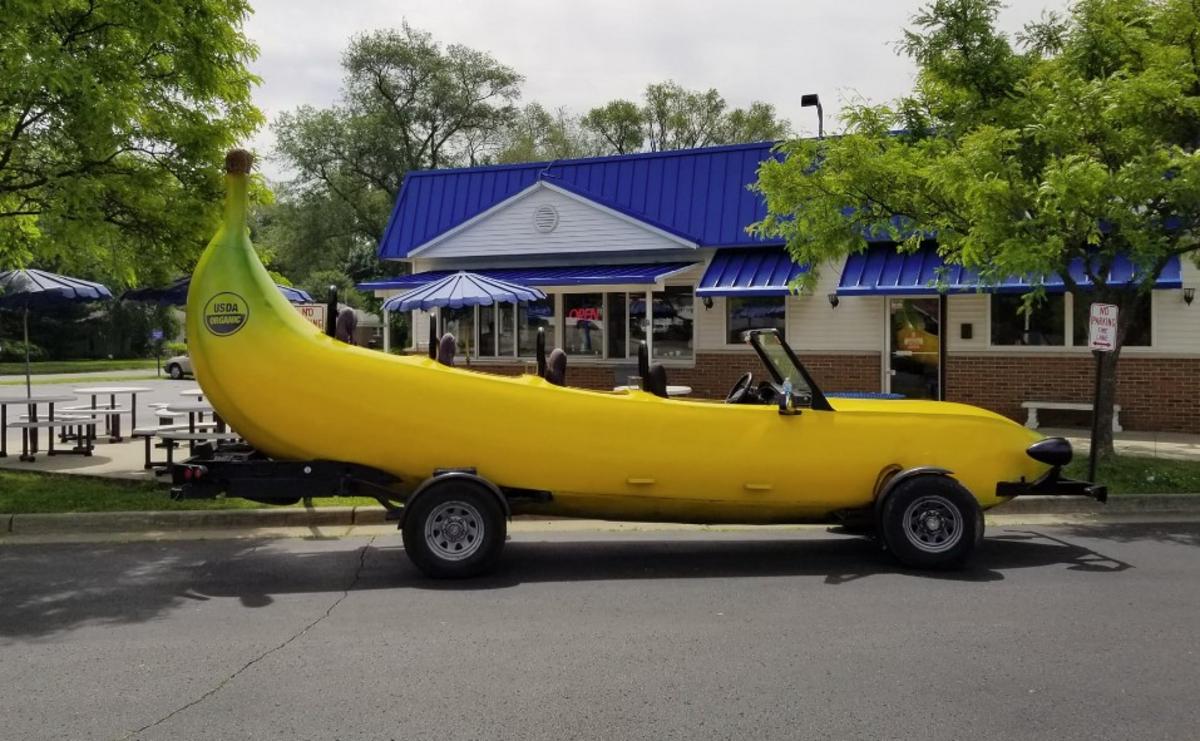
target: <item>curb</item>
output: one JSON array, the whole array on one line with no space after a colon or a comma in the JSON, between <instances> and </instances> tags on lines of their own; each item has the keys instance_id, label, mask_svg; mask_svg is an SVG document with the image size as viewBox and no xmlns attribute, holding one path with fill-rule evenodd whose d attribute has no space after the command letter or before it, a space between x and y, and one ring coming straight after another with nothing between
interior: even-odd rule
<instances>
[{"instance_id":1,"label":"curb","mask_svg":"<svg viewBox=\"0 0 1200 741\"><path fill-rule=\"evenodd\" d=\"M258 528L280 528L379 525L387 524L386 511L378 507L329 507L309 509L277 507L273 508L230 510L202 510L35 514L0 514L0 535L46 535L70 533L99 533L152 532L186 530L232 530ZM1106 505L1083 498L1042 497L1032 496L1019 498L992 511L1001 515L1084 515L1177 514L1200 513L1200 495L1129 495L1112 497Z\"/></svg>"}]
</instances>

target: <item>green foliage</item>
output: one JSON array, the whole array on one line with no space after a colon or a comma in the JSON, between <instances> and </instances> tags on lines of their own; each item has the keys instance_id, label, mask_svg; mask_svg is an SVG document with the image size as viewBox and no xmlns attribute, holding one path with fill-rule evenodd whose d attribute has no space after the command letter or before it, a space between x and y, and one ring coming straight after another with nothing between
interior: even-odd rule
<instances>
[{"instance_id":1,"label":"green foliage","mask_svg":"<svg viewBox=\"0 0 1200 741\"><path fill-rule=\"evenodd\" d=\"M336 205L352 234L372 244L381 236L404 174L410 170L442 167L469 162L479 146L512 119L521 76L485 53L459 45L440 46L429 34L404 24L400 30L381 30L354 37L342 60L346 75L341 103L325 110L306 107L281 115L274 125L279 155L297 174L292 191Z\"/></svg>"},{"instance_id":2,"label":"green foliage","mask_svg":"<svg viewBox=\"0 0 1200 741\"><path fill-rule=\"evenodd\" d=\"M1200 66L1191 61L1200 50L1200 13L1188 3L1141 0L1088 0L1075 6L1069 19L1046 19L1025 32L1030 48L1017 51L995 27L996 0L936 0L916 17L901 46L919 65L915 92L893 105L851 104L843 117L847 136L787 143L785 161L762 166L758 187L768 200L769 216L753 228L762 236L785 237L795 259L817 265L865 247L865 233L889 233L906 248L915 248L925 234L936 233L939 250L947 261L977 269L986 284L1015 274L1070 276L1066 266L1083 259L1097 288L1093 295L1133 309L1132 293L1150 289L1169 257L1195 250L1200 217L1200 160L1192 152L1200 133ZM1140 270L1141 282L1128 291L1107 283L1108 267L1118 253L1129 255Z\"/></svg>"},{"instance_id":3,"label":"green foliage","mask_svg":"<svg viewBox=\"0 0 1200 741\"><path fill-rule=\"evenodd\" d=\"M3 8L3 42L0 46L0 191L0 266L29 264L86 275L106 275L126 284L165 280L190 264L211 234L219 209L221 187L218 166L225 150L254 131L261 117L250 103L250 86L256 80L244 67L257 53L240 29L250 6L243 0L129 0L103 3L92 0L9 0Z\"/></svg>"},{"instance_id":4,"label":"green foliage","mask_svg":"<svg viewBox=\"0 0 1200 741\"><path fill-rule=\"evenodd\" d=\"M20 363L23 371L26 354L25 344L23 340L0 340L0 361L11 363ZM46 356L43 349L31 341L29 345L29 361L34 362L41 360Z\"/></svg>"},{"instance_id":5,"label":"green foliage","mask_svg":"<svg viewBox=\"0 0 1200 741\"><path fill-rule=\"evenodd\" d=\"M935 0L916 16L899 46L919 67L914 92L891 105L853 104L843 114L844 136L785 144L786 161L763 164L757 187L766 197L769 215L752 229L765 237L784 237L795 260L817 266L866 247L865 234L889 234L905 249L914 249L925 235L935 234L944 260L977 270L985 284L1013 275L1029 275L1035 283L1026 300L1035 302L1044 292L1038 277L1058 273L1079 299L1120 305L1119 343L1137 318L1137 292L1149 291L1170 257L1195 252L1200 224L1200 157L1200 7L1189 0L1079 0L1066 17L1048 16L1026 28L1015 47L995 26L998 0ZM1130 288L1108 284L1109 267L1118 255L1129 255L1140 278ZM1080 260L1096 289L1086 292L1073 283L1067 266ZM1102 388L1100 411L1103 421L1111 414L1113 383ZM1118 353L1103 360L1114 372Z\"/></svg>"},{"instance_id":6,"label":"green foliage","mask_svg":"<svg viewBox=\"0 0 1200 741\"><path fill-rule=\"evenodd\" d=\"M323 303L327 301L330 285L337 288L339 302L348 304L356 308L364 308L368 299L354 287L355 283L342 271L334 270L317 270L309 273L298 287L310 293L317 302Z\"/></svg>"},{"instance_id":7,"label":"green foliage","mask_svg":"<svg viewBox=\"0 0 1200 741\"><path fill-rule=\"evenodd\" d=\"M778 118L772 105L756 101L746 109L729 110L727 102L716 90L690 91L672 81L647 85L642 106L626 100L616 100L591 110L580 120L584 131L592 133L604 143L608 153L628 153L638 151L644 146L650 151L658 151L781 139L789 134L790 128L786 121Z\"/></svg>"}]
</instances>

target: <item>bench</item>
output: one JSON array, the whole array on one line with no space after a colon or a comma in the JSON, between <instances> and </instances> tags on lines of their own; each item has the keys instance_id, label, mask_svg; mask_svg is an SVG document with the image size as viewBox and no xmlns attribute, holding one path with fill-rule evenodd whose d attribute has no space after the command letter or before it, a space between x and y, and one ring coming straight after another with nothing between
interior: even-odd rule
<instances>
[{"instance_id":1,"label":"bench","mask_svg":"<svg viewBox=\"0 0 1200 741\"><path fill-rule=\"evenodd\" d=\"M176 440L165 439L155 446L153 440L164 433L187 433L189 429L188 424L168 424L154 427L144 427L133 430L130 436L134 438L143 438L145 443L144 469L148 470L168 466L173 462L172 452L178 445ZM152 461L152 446L168 450L167 459L163 461ZM203 432L215 429L216 423L200 423L195 426L198 431Z\"/></svg>"},{"instance_id":2,"label":"bench","mask_svg":"<svg viewBox=\"0 0 1200 741\"><path fill-rule=\"evenodd\" d=\"M1036 401L1025 401L1020 406L1028 411L1028 416L1024 426L1031 429L1038 429L1039 425L1038 409L1055 410L1062 410L1092 412L1093 408L1092 403L1062 402ZM1119 422L1120 405L1113 404L1112 432L1124 431Z\"/></svg>"},{"instance_id":3,"label":"bench","mask_svg":"<svg viewBox=\"0 0 1200 741\"><path fill-rule=\"evenodd\" d=\"M18 460L25 462L32 462L36 460L35 455L36 450L31 450L30 431L44 429L49 430L47 456L54 456L61 453L70 453L91 456L93 449L87 430L89 423L94 425L97 418L77 415L65 415L59 418L32 421L27 419L11 423L7 426L22 430L22 452ZM76 443L75 447L67 450L56 450L54 446L55 436L53 432L54 428L73 428L77 430L74 436Z\"/></svg>"},{"instance_id":4,"label":"bench","mask_svg":"<svg viewBox=\"0 0 1200 741\"><path fill-rule=\"evenodd\" d=\"M167 457L165 465L169 468L173 463L173 453L179 442L187 442L189 446L189 452L194 453L196 442L215 442L240 440L240 436L232 431L226 432L192 432L184 431L165 431L157 434L166 444Z\"/></svg>"}]
</instances>

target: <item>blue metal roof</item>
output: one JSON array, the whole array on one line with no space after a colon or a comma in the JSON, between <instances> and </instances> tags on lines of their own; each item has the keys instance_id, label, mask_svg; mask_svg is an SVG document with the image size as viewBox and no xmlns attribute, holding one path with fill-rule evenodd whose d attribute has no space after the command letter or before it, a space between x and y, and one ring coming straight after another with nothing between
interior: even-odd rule
<instances>
[{"instance_id":1,"label":"blue metal roof","mask_svg":"<svg viewBox=\"0 0 1200 741\"><path fill-rule=\"evenodd\" d=\"M806 271L807 267L794 262L786 250L781 247L747 249L722 249L717 252L701 280L696 292L700 296L780 296L789 294L789 282Z\"/></svg>"},{"instance_id":2,"label":"blue metal roof","mask_svg":"<svg viewBox=\"0 0 1200 741\"><path fill-rule=\"evenodd\" d=\"M960 266L946 265L933 244L925 244L915 253L898 253L894 244L876 244L861 252L850 255L846 260L837 293L843 295L937 295L939 277L948 293L974 292L981 289L977 273ZM1136 280L1134 265L1128 258L1118 255L1108 277L1109 285L1125 285ZM1182 288L1180 261L1176 255L1165 267L1155 285L1159 289ZM982 287L986 292L1023 293L1038 281L1031 281L1028 276L1013 276L994 286ZM1077 284L1085 287L1091 284L1080 258L1071 265L1070 272ZM1067 289L1060 275L1048 275L1041 282L1049 292L1062 292Z\"/></svg>"},{"instance_id":3,"label":"blue metal roof","mask_svg":"<svg viewBox=\"0 0 1200 741\"><path fill-rule=\"evenodd\" d=\"M379 248L380 259L403 259L415 248L509 198L542 179L638 219L705 246L753 246L783 242L761 240L746 234L746 227L766 215L765 202L747 187L756 181L760 161L783 156L772 151L774 142L524 164L408 172Z\"/></svg>"},{"instance_id":4,"label":"blue metal roof","mask_svg":"<svg viewBox=\"0 0 1200 741\"><path fill-rule=\"evenodd\" d=\"M538 286L652 284L669 274L691 267L693 263L675 262L667 263L621 265L597 265L553 267L479 269L471 271L480 275L525 286ZM364 291L388 289L408 289L422 286L458 272L450 270L438 270L411 274L383 280L360 283L357 288Z\"/></svg>"}]
</instances>

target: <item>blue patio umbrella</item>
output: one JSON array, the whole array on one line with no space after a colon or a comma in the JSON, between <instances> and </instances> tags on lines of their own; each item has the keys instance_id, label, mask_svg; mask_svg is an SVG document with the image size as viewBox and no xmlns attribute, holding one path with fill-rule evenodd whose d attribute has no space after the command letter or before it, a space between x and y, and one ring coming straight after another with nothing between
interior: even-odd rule
<instances>
[{"instance_id":1,"label":"blue patio umbrella","mask_svg":"<svg viewBox=\"0 0 1200 741\"><path fill-rule=\"evenodd\" d=\"M443 307L458 308L470 306L488 306L498 303L521 303L545 299L547 295L539 289L464 271L459 271L411 290L403 294L387 299L381 306L386 311L430 310ZM434 337L436 322L432 315L430 321L430 356L435 358L436 344Z\"/></svg>"},{"instance_id":2,"label":"blue patio umbrella","mask_svg":"<svg viewBox=\"0 0 1200 741\"><path fill-rule=\"evenodd\" d=\"M28 319L30 308L40 308L65 303L94 301L113 298L111 291L102 284L38 270L27 269L0 272L0 309L22 310L24 315L23 321L26 364L27 396L31 395Z\"/></svg>"},{"instance_id":3,"label":"blue patio umbrella","mask_svg":"<svg viewBox=\"0 0 1200 741\"><path fill-rule=\"evenodd\" d=\"M524 286L470 272L460 271L386 300L383 304L383 309L390 311L428 310L443 307L458 308L470 306L488 306L498 303L518 303L546 299L545 293L536 288Z\"/></svg>"},{"instance_id":4,"label":"blue patio umbrella","mask_svg":"<svg viewBox=\"0 0 1200 741\"><path fill-rule=\"evenodd\" d=\"M187 297L190 284L190 277L183 277L164 287L150 287L126 291L120 298L127 300L154 302L163 305L181 306L187 304ZM304 303L314 303L312 296L304 290L276 284L277 288L288 301L295 304Z\"/></svg>"}]
</instances>

